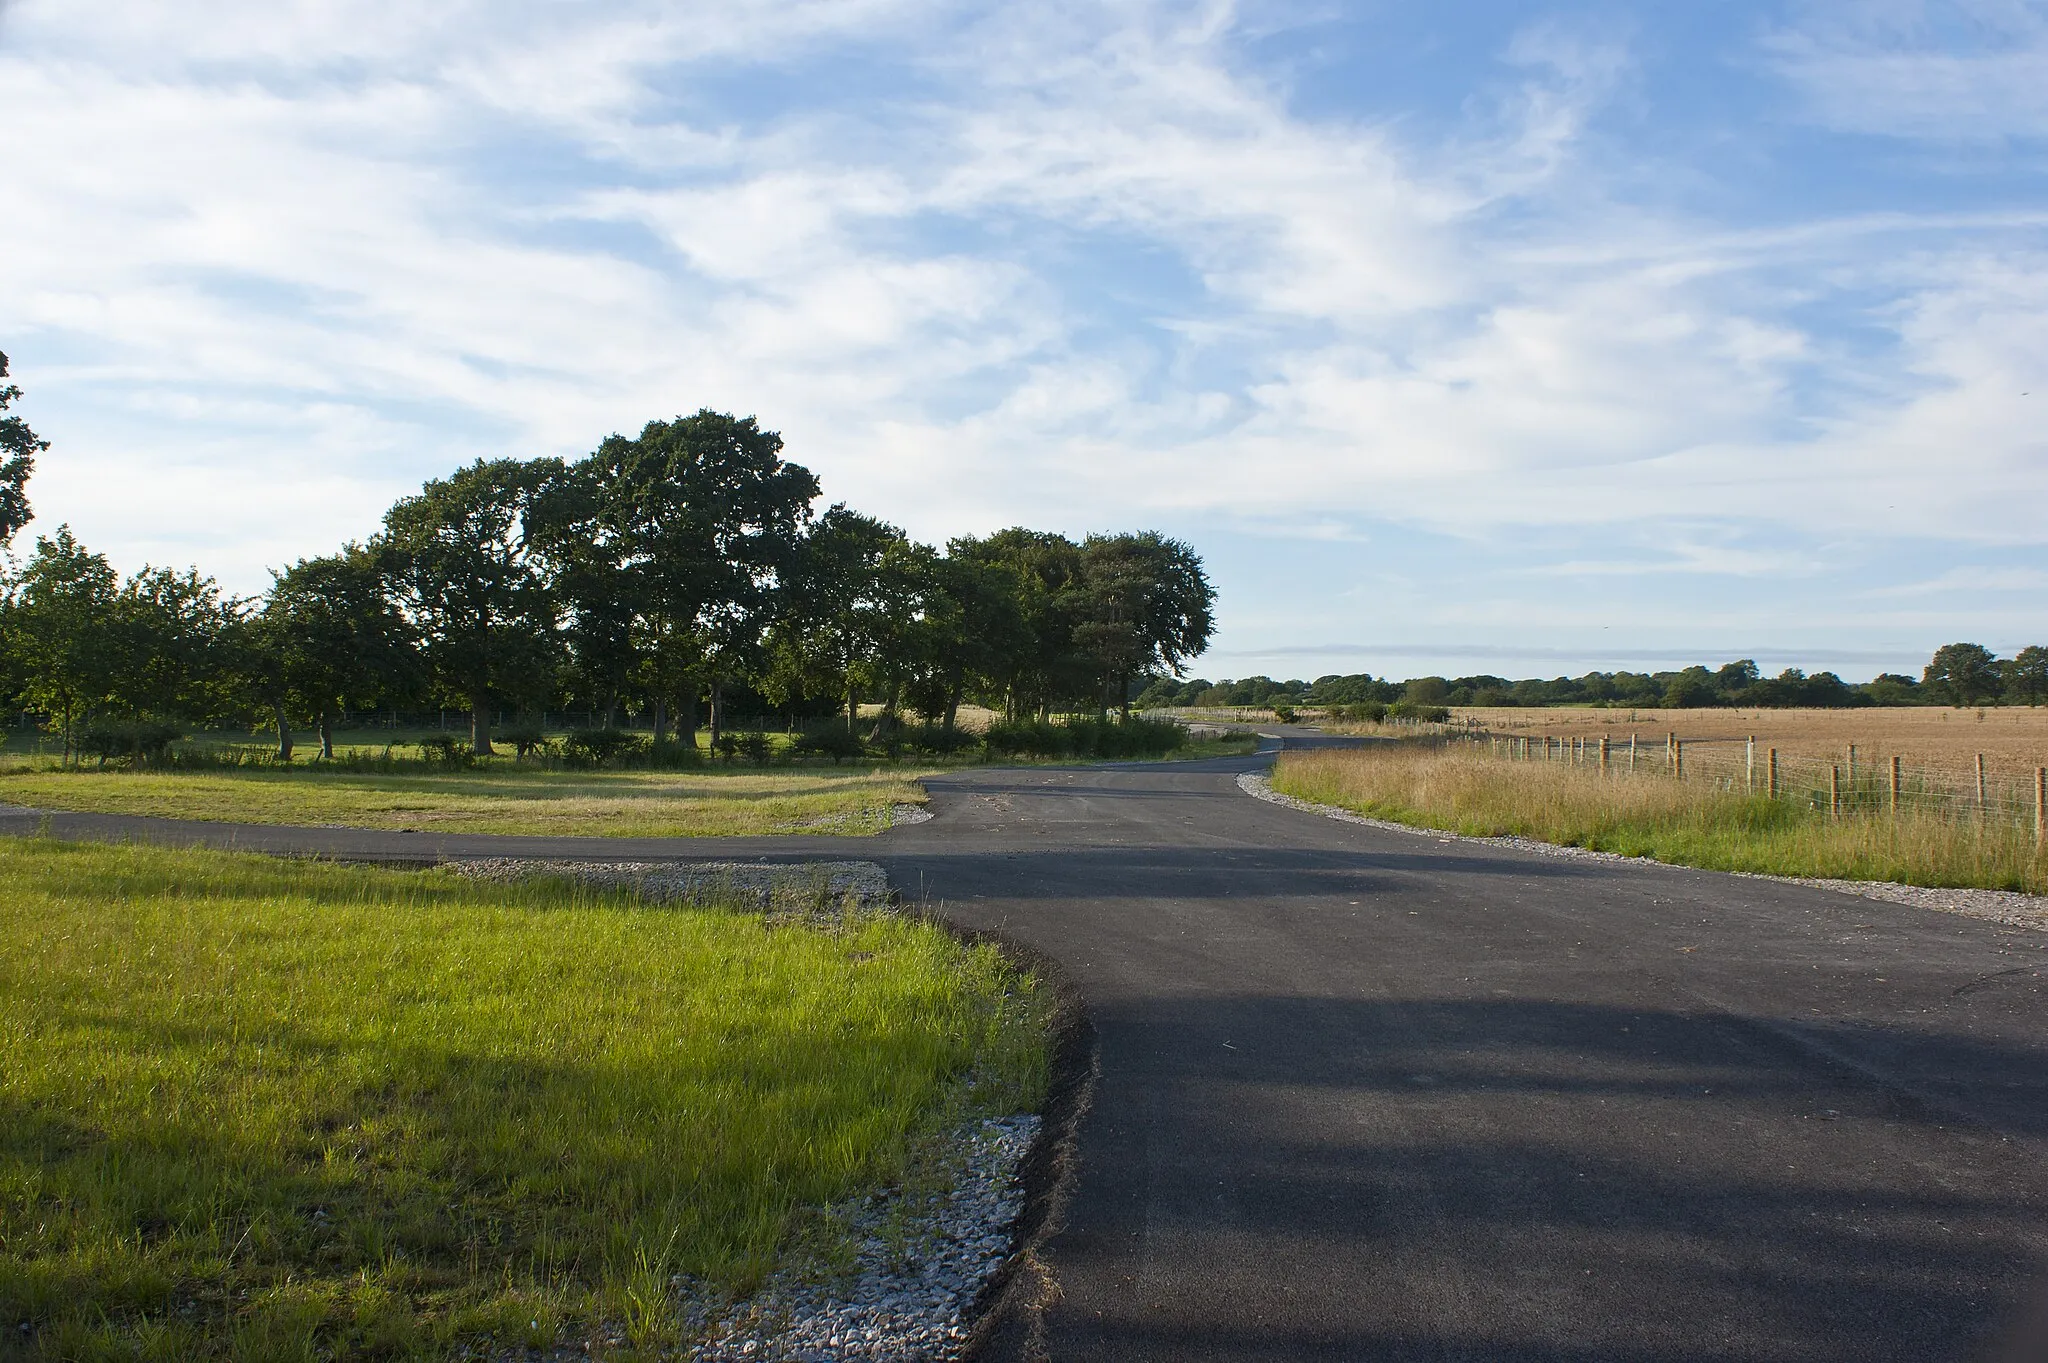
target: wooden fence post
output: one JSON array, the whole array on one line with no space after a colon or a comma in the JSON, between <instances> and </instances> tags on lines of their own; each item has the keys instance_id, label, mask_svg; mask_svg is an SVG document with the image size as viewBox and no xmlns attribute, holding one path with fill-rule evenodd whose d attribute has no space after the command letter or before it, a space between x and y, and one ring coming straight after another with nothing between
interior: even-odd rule
<instances>
[{"instance_id":1,"label":"wooden fence post","mask_svg":"<svg viewBox=\"0 0 2048 1363\"><path fill-rule=\"evenodd\" d=\"M1840 764L1831 764L1830 771L1830 811L1832 815L1839 815L1841 811L1841 780L1842 770Z\"/></svg>"},{"instance_id":2,"label":"wooden fence post","mask_svg":"<svg viewBox=\"0 0 2048 1363\"><path fill-rule=\"evenodd\" d=\"M1674 779L1682 780L1684 776L1683 742L1674 737L1672 741L1672 770Z\"/></svg>"},{"instance_id":3,"label":"wooden fence post","mask_svg":"<svg viewBox=\"0 0 2048 1363\"><path fill-rule=\"evenodd\" d=\"M1632 776L1636 769L1637 745L1637 735L1632 731L1629 738L1628 755L1628 771Z\"/></svg>"},{"instance_id":4,"label":"wooden fence post","mask_svg":"<svg viewBox=\"0 0 2048 1363\"><path fill-rule=\"evenodd\" d=\"M1897 755L1892 755L1889 764L1889 787L1891 811L1895 818L1899 808L1902 784L1901 758Z\"/></svg>"},{"instance_id":5,"label":"wooden fence post","mask_svg":"<svg viewBox=\"0 0 2048 1363\"><path fill-rule=\"evenodd\" d=\"M1600 772L1603 777L1609 775L1611 770L1611 739L1604 734L1600 739L1599 756Z\"/></svg>"},{"instance_id":6,"label":"wooden fence post","mask_svg":"<svg viewBox=\"0 0 2048 1363\"><path fill-rule=\"evenodd\" d=\"M1773 746L1767 750L1767 797L1775 801L1779 797L1780 789L1778 750Z\"/></svg>"},{"instance_id":7,"label":"wooden fence post","mask_svg":"<svg viewBox=\"0 0 2048 1363\"><path fill-rule=\"evenodd\" d=\"M1749 735L1746 741L1745 754L1745 790L1753 793L1755 782L1755 771L1756 743L1754 735Z\"/></svg>"},{"instance_id":8,"label":"wooden fence post","mask_svg":"<svg viewBox=\"0 0 2048 1363\"><path fill-rule=\"evenodd\" d=\"M2037 851L2048 841L2048 767L2036 767L2034 828Z\"/></svg>"},{"instance_id":9,"label":"wooden fence post","mask_svg":"<svg viewBox=\"0 0 2048 1363\"><path fill-rule=\"evenodd\" d=\"M1976 801L1980 818L1987 812L1987 786L1984 754L1978 753L1975 758Z\"/></svg>"}]
</instances>

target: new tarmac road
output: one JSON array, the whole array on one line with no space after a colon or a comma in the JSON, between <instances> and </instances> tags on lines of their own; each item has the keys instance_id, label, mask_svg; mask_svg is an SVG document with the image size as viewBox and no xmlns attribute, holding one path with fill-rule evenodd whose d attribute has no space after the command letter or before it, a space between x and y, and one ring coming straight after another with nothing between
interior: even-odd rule
<instances>
[{"instance_id":1,"label":"new tarmac road","mask_svg":"<svg viewBox=\"0 0 2048 1363\"><path fill-rule=\"evenodd\" d=\"M1136 766L964 771L931 780L935 819L872 839L635 841L402 835L49 815L56 835L145 837L406 861L471 855L861 857L883 862L900 888L965 927L996 932L1055 961L1086 1005L1096 1079L1071 1127L1071 1173L1036 1258L1002 1307L987 1356L1088 1360L1486 1360L1490 1363L1956 1360L2037 1356L2001 1338L2038 1302L2048 1267L2048 934L1769 881L1652 866L1573 859L1346 824L1252 800L1234 778L1263 759ZM15 813L0 828L25 831L39 820Z\"/></svg>"}]
</instances>

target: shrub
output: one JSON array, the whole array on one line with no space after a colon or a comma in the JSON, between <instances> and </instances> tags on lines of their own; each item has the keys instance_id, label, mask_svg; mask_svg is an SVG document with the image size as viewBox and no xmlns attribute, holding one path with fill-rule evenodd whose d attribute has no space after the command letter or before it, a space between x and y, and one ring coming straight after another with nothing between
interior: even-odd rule
<instances>
[{"instance_id":1,"label":"shrub","mask_svg":"<svg viewBox=\"0 0 2048 1363\"><path fill-rule=\"evenodd\" d=\"M537 723L522 721L504 729L500 736L504 742L512 744L518 757L525 758L546 750L548 743L545 733Z\"/></svg>"},{"instance_id":2,"label":"shrub","mask_svg":"<svg viewBox=\"0 0 2048 1363\"><path fill-rule=\"evenodd\" d=\"M1135 718L1124 722L1084 718L1062 725L1028 721L992 725L982 739L991 754L1034 757L1121 758L1165 756L1188 743L1189 731L1176 722Z\"/></svg>"},{"instance_id":3,"label":"shrub","mask_svg":"<svg viewBox=\"0 0 2048 1363\"><path fill-rule=\"evenodd\" d=\"M76 741L76 750L81 757L94 757L103 768L109 760L126 760L136 764L162 764L168 754L171 744L184 735L176 726L157 721L143 721L132 723L104 723L89 725Z\"/></svg>"},{"instance_id":4,"label":"shrub","mask_svg":"<svg viewBox=\"0 0 2048 1363\"><path fill-rule=\"evenodd\" d=\"M687 743L672 739L665 739L649 744L644 757L648 766L669 769L698 766L703 760L703 753L692 743Z\"/></svg>"},{"instance_id":5,"label":"shrub","mask_svg":"<svg viewBox=\"0 0 2048 1363\"><path fill-rule=\"evenodd\" d=\"M803 756L830 756L835 764L848 759L858 759L868 754L866 746L858 736L839 723L832 723L808 730L799 736L792 745L792 751Z\"/></svg>"},{"instance_id":6,"label":"shrub","mask_svg":"<svg viewBox=\"0 0 2048 1363\"><path fill-rule=\"evenodd\" d=\"M1386 712L1389 716L1426 723L1446 723L1450 717L1450 711L1446 706L1425 704L1403 700L1393 704Z\"/></svg>"},{"instance_id":7,"label":"shrub","mask_svg":"<svg viewBox=\"0 0 2048 1363\"><path fill-rule=\"evenodd\" d=\"M905 746L913 752L937 755L949 755L977 746L982 742L980 736L967 730L928 724L909 728L903 731L902 738Z\"/></svg>"},{"instance_id":8,"label":"shrub","mask_svg":"<svg viewBox=\"0 0 2048 1363\"><path fill-rule=\"evenodd\" d=\"M1380 702L1364 702L1332 706L1329 712L1330 719L1340 722L1363 723L1381 723L1387 718L1388 706Z\"/></svg>"},{"instance_id":9,"label":"shrub","mask_svg":"<svg viewBox=\"0 0 2048 1363\"><path fill-rule=\"evenodd\" d=\"M772 746L765 733L755 732L738 733L726 732L720 734L715 746L719 755L729 762L742 760L755 765L766 765L772 754Z\"/></svg>"},{"instance_id":10,"label":"shrub","mask_svg":"<svg viewBox=\"0 0 2048 1363\"><path fill-rule=\"evenodd\" d=\"M592 766L601 766L622 761L642 753L649 747L648 740L637 734L615 728L606 727L573 731L563 740L564 754L577 763Z\"/></svg>"},{"instance_id":11,"label":"shrub","mask_svg":"<svg viewBox=\"0 0 2048 1363\"><path fill-rule=\"evenodd\" d=\"M1297 717L1297 712L1293 707L1285 705L1277 705L1272 708L1277 723L1290 724L1294 723Z\"/></svg>"},{"instance_id":12,"label":"shrub","mask_svg":"<svg viewBox=\"0 0 2048 1363\"><path fill-rule=\"evenodd\" d=\"M466 768L474 765L477 759L474 751L468 742L452 734L437 734L422 740L419 745L422 759L431 765L446 766L452 768Z\"/></svg>"}]
</instances>

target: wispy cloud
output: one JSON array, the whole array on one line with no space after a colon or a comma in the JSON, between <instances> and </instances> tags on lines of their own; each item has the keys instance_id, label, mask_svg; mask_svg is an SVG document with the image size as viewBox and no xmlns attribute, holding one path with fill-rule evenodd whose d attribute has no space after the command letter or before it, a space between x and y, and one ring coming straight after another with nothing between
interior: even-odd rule
<instances>
[{"instance_id":1,"label":"wispy cloud","mask_svg":"<svg viewBox=\"0 0 2048 1363\"><path fill-rule=\"evenodd\" d=\"M612 430L704 403L763 414L841 495L933 536L1027 520L1078 530L1142 521L1223 530L1278 553L1392 554L1387 526L1467 549L1542 533L1545 549L1468 589L1578 576L1625 597L1638 577L1757 591L1795 578L1824 587L1839 543L2037 546L2047 481L2048 195L2016 192L1979 207L1914 196L1879 208L1717 213L1644 191L1657 148L1622 145L1657 33L1548 21L1502 35L1452 116L1424 121L1368 97L1307 107L1281 67L1257 58L1288 20L1222 3L967 7L927 0L707 7L243 3L191 13L138 0L28 0L0 14L0 110L9 124L9 213L0 216L0 310L7 347L57 445L37 480L37 505L125 559L199 559L246 588L270 565L367 531L392 495L476 454L577 452ZM1781 74L1829 126L1921 136L1950 124L2031 137L2025 72L2043 49L2037 5L1983 5L1957 41L1903 7L1853 26L1818 10L1743 56ZM1849 98L1864 78L1891 80L1895 127ZM1247 631L1274 598L1226 596L1227 627ZM1735 615L1785 608L1736 594L1718 608Z\"/></svg>"}]
</instances>

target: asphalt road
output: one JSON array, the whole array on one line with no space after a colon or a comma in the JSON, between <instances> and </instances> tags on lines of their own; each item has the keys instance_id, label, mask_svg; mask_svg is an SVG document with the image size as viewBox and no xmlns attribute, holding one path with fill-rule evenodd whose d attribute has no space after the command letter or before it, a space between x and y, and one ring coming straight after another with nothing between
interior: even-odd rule
<instances>
[{"instance_id":1,"label":"asphalt road","mask_svg":"<svg viewBox=\"0 0 2048 1363\"><path fill-rule=\"evenodd\" d=\"M1087 1004L1100 1075L1075 1129L1071 1196L1040 1252L1054 1290L1015 1294L994 1352L1076 1360L1487 1360L1492 1363L1942 1360L1993 1358L1999 1336L2041 1294L2048 1255L2048 935L1912 908L1714 873L1577 861L1349 825L1251 800L1234 785L1245 760L1130 767L961 771L932 781L934 821L867 840L733 839L635 845L612 840L459 838L48 816L58 835L143 837L407 860L478 854L868 857L960 925L998 932L1057 961ZM0 832L39 822L0 815Z\"/></svg>"}]
</instances>

